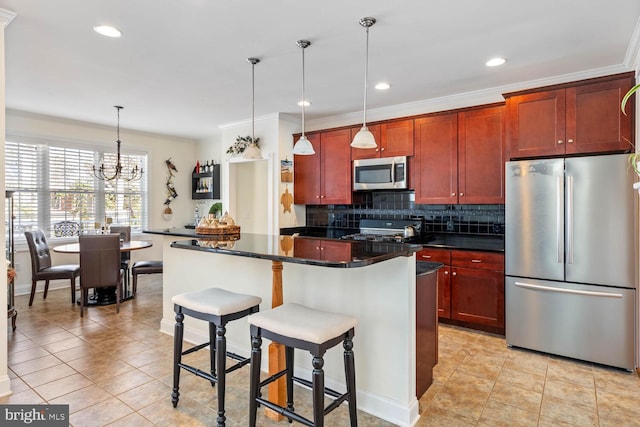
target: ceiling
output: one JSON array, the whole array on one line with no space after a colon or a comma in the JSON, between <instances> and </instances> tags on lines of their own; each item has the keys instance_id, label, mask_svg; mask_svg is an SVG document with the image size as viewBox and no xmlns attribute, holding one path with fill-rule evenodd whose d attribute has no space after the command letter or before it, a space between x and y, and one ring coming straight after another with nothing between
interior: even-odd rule
<instances>
[{"instance_id":1,"label":"ceiling","mask_svg":"<svg viewBox=\"0 0 640 427\"><path fill-rule=\"evenodd\" d=\"M636 24L640 15L639 0L544 0L530 1L498 0L402 0L398 1L366 0L183 0L179 1L159 0L0 0L0 7L18 14L5 29L6 108L108 125L116 123L115 105L122 105L121 124L123 128L198 139L218 134L220 125L251 119L251 66L245 59L252 56L262 59L255 69L255 117L277 112L299 116L301 93L301 51L295 41L302 38L313 42L305 51L306 98L313 102L305 111L309 121L362 111L365 55L365 31L357 22L366 15L378 19L370 31L368 107L374 109L588 72L602 74L612 70L632 70L638 49ZM92 26L109 23L124 33L120 39L110 39L93 33ZM483 63L494 56L503 56L508 60L502 67L488 68ZM383 79L393 86L383 93L370 87Z\"/></svg>"}]
</instances>

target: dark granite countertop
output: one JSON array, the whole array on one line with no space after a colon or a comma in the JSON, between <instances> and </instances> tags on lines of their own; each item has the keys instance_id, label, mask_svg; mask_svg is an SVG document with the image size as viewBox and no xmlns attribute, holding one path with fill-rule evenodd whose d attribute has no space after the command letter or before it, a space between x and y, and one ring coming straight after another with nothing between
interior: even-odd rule
<instances>
[{"instance_id":1,"label":"dark granite countertop","mask_svg":"<svg viewBox=\"0 0 640 427\"><path fill-rule=\"evenodd\" d=\"M183 249L209 252L277 261L329 267L347 268L362 267L402 256L411 256L423 247L419 245L340 240L336 239L320 239L305 237L294 237L287 235L267 235L242 233L238 238L230 237L226 240L209 236L201 236L187 240L176 241L171 243L171 247ZM153 234L184 236L182 231L144 231Z\"/></svg>"},{"instance_id":2,"label":"dark granite countertop","mask_svg":"<svg viewBox=\"0 0 640 427\"><path fill-rule=\"evenodd\" d=\"M195 228L177 227L170 228L149 230L143 230L143 233L151 234L172 236L187 237L206 237L206 235L201 235L195 232Z\"/></svg>"},{"instance_id":3,"label":"dark granite countertop","mask_svg":"<svg viewBox=\"0 0 640 427\"><path fill-rule=\"evenodd\" d=\"M500 252L504 252L504 236L500 235L487 235L444 233L430 233L422 237L420 241L414 242L429 248L438 248ZM311 237L318 237L338 239L342 236L357 233L358 229L328 227L306 227L297 227L281 228L280 233L284 235L291 235L297 232L300 236Z\"/></svg>"},{"instance_id":4,"label":"dark granite countertop","mask_svg":"<svg viewBox=\"0 0 640 427\"><path fill-rule=\"evenodd\" d=\"M432 234L424 237L421 243L424 247L431 248L461 249L466 250L492 251L497 252L504 252L504 236L459 234L440 233L442 234Z\"/></svg>"}]
</instances>

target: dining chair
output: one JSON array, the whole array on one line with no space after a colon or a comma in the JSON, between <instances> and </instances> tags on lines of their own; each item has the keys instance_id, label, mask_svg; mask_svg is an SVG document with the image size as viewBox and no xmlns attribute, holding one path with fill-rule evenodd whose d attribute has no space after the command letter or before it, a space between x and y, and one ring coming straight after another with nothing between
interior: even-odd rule
<instances>
[{"instance_id":1,"label":"dining chair","mask_svg":"<svg viewBox=\"0 0 640 427\"><path fill-rule=\"evenodd\" d=\"M83 235L79 237L80 255L80 271L81 277L80 281L81 299L81 317L83 317L84 310L87 305L88 291L91 288L97 288L116 287L116 310L119 314L119 305L122 295L123 270L121 269L120 256L120 236L115 234L108 234L106 235Z\"/></svg>"},{"instance_id":2,"label":"dining chair","mask_svg":"<svg viewBox=\"0 0 640 427\"><path fill-rule=\"evenodd\" d=\"M30 253L32 270L32 284L29 302L29 306L32 305L36 289L37 281L45 280L43 299L46 299L50 280L65 279L70 279L71 297L72 303L75 303L76 279L80 274L80 266L76 264L52 265L51 257L49 247L44 233L40 230L26 231L25 235Z\"/></svg>"},{"instance_id":3,"label":"dining chair","mask_svg":"<svg viewBox=\"0 0 640 427\"><path fill-rule=\"evenodd\" d=\"M130 281L129 279L130 275L130 268L131 256L130 252L126 251L121 253L120 257L121 259L121 267L124 271L125 286L128 290ZM126 242L131 242L131 226L111 225L110 228L110 234L120 234L120 239Z\"/></svg>"}]
</instances>

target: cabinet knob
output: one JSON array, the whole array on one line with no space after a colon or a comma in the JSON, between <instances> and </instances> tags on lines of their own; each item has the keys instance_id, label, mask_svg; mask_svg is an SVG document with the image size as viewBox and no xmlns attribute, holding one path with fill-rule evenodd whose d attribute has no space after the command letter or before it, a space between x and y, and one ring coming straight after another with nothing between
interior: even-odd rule
<instances>
[{"instance_id":1,"label":"cabinet knob","mask_svg":"<svg viewBox=\"0 0 640 427\"><path fill-rule=\"evenodd\" d=\"M462 192L458 194L460 195L458 196L464 196L464 193Z\"/></svg>"},{"instance_id":2,"label":"cabinet knob","mask_svg":"<svg viewBox=\"0 0 640 427\"><path fill-rule=\"evenodd\" d=\"M385 150L384 146L382 149L381 147L381 151L384 151Z\"/></svg>"},{"instance_id":3,"label":"cabinet knob","mask_svg":"<svg viewBox=\"0 0 640 427\"><path fill-rule=\"evenodd\" d=\"M574 142L573 139L568 139L567 142L569 143L573 143Z\"/></svg>"},{"instance_id":4,"label":"cabinet knob","mask_svg":"<svg viewBox=\"0 0 640 427\"><path fill-rule=\"evenodd\" d=\"M379 152L379 149L377 147L375 151L378 152Z\"/></svg>"},{"instance_id":5,"label":"cabinet knob","mask_svg":"<svg viewBox=\"0 0 640 427\"><path fill-rule=\"evenodd\" d=\"M445 275L448 275L449 273L446 269L444 272Z\"/></svg>"},{"instance_id":6,"label":"cabinet knob","mask_svg":"<svg viewBox=\"0 0 640 427\"><path fill-rule=\"evenodd\" d=\"M325 196L323 195L321 195L320 198L325 198Z\"/></svg>"},{"instance_id":7,"label":"cabinet knob","mask_svg":"<svg viewBox=\"0 0 640 427\"><path fill-rule=\"evenodd\" d=\"M563 140L558 140L557 144L558 143L559 144L563 144Z\"/></svg>"},{"instance_id":8,"label":"cabinet knob","mask_svg":"<svg viewBox=\"0 0 640 427\"><path fill-rule=\"evenodd\" d=\"M457 196L456 195L455 191L454 193L451 193L452 198L453 197Z\"/></svg>"},{"instance_id":9,"label":"cabinet knob","mask_svg":"<svg viewBox=\"0 0 640 427\"><path fill-rule=\"evenodd\" d=\"M453 272L452 275L455 276L457 275L456 272Z\"/></svg>"},{"instance_id":10,"label":"cabinet knob","mask_svg":"<svg viewBox=\"0 0 640 427\"><path fill-rule=\"evenodd\" d=\"M316 198L318 199L322 196L317 195Z\"/></svg>"}]
</instances>

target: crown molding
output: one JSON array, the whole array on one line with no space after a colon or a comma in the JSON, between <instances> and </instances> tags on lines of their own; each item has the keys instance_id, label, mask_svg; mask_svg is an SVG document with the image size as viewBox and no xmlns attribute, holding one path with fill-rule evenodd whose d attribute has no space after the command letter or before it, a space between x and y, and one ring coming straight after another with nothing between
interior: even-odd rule
<instances>
[{"instance_id":1,"label":"crown molding","mask_svg":"<svg viewBox=\"0 0 640 427\"><path fill-rule=\"evenodd\" d=\"M640 66L639 60L640 46L640 16L637 21L629 43L627 49L623 64L628 67L637 71L638 73Z\"/></svg>"},{"instance_id":2,"label":"crown molding","mask_svg":"<svg viewBox=\"0 0 640 427\"><path fill-rule=\"evenodd\" d=\"M15 12L5 9L0 8L0 23L4 29L5 28L6 28L16 16L17 16Z\"/></svg>"},{"instance_id":3,"label":"crown molding","mask_svg":"<svg viewBox=\"0 0 640 427\"><path fill-rule=\"evenodd\" d=\"M251 119L246 119L238 121L228 123L218 126L219 129L227 129L251 124ZM278 119L281 115L280 113L271 113L266 115L260 116L255 118L255 121Z\"/></svg>"},{"instance_id":4,"label":"crown molding","mask_svg":"<svg viewBox=\"0 0 640 427\"><path fill-rule=\"evenodd\" d=\"M541 87L615 74L624 72L633 71L632 67L622 64L621 65L606 67L534 80L452 95L373 109L367 109L367 121L372 122L402 117L411 116L499 102L504 102L503 94L531 88ZM306 121L307 130L312 131L342 126L355 125L361 123L362 111L321 118Z\"/></svg>"}]
</instances>

